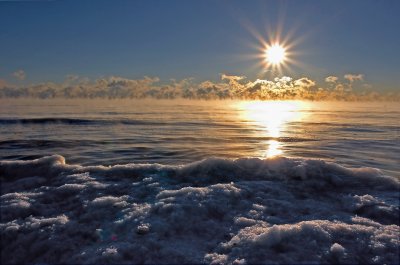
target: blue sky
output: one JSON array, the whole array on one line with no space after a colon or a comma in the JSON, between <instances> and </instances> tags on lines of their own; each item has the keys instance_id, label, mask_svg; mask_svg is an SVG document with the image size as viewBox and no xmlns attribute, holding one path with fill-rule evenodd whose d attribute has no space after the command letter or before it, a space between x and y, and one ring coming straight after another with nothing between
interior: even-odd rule
<instances>
[{"instance_id":1,"label":"blue sky","mask_svg":"<svg viewBox=\"0 0 400 265\"><path fill-rule=\"evenodd\" d=\"M66 76L71 74L93 78L112 75L130 78L140 78L144 76L158 76L163 80L193 77L199 80L218 80L221 73L244 75L254 79L260 71L259 60L248 55L258 53L254 46L259 43L251 32L257 32L266 40L281 26L283 36L291 35L290 40L299 42L292 48L294 60L301 62L300 66L291 65L291 72L285 74L297 77L307 76L320 81L330 75L342 77L347 73L363 74L366 82L382 89L399 90L400 54L398 50L400 46L400 19L398 13L400 9L400 1L393 0L379 1L222 1L166 1L162 0L134 1L75 1L0 1L0 78L10 83L25 84L49 81L61 82ZM25 75L12 74L21 69Z\"/></svg>"}]
</instances>

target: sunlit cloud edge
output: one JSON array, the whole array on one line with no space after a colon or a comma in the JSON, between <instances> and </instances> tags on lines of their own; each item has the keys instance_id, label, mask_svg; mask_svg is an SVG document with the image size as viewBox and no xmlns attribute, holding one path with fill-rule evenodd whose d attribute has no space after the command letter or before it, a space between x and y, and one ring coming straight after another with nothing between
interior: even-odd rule
<instances>
[{"instance_id":1,"label":"sunlit cloud edge","mask_svg":"<svg viewBox=\"0 0 400 265\"><path fill-rule=\"evenodd\" d=\"M320 84L308 77L294 78L287 76L277 77L270 79L261 79L251 80L243 75L220 74L220 81L212 81L208 80L197 82L192 78L178 80L172 79L167 82L163 82L157 77L150 77L146 76L140 79L132 79L114 76L92 80L74 75L67 76L63 82L58 83L52 82L24 85L14 85L0 79L0 98L41 98L45 99L56 98L142 98L173 99L177 98L210 100L217 99L273 100L288 100L371 101L400 101L400 92L388 92L374 91L371 85L364 82L364 74L345 74L342 78L332 75L326 77L324 82Z\"/></svg>"}]
</instances>

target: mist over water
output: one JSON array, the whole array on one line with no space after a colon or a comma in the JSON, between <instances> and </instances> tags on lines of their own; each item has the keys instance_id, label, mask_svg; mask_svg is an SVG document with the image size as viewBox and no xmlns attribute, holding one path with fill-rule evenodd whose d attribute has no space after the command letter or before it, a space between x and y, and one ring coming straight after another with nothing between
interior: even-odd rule
<instances>
[{"instance_id":1,"label":"mist over water","mask_svg":"<svg viewBox=\"0 0 400 265\"><path fill-rule=\"evenodd\" d=\"M0 112L1 263L54 263L91 264L120 263L273 264L311 263L346 264L398 264L400 240L399 199L399 121L400 107L393 103L375 103L297 102L137 100L39 100L2 100Z\"/></svg>"}]
</instances>

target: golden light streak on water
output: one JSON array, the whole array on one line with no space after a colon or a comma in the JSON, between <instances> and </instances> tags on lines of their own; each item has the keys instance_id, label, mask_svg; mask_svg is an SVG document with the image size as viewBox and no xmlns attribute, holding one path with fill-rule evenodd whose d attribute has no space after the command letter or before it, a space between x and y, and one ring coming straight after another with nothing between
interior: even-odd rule
<instances>
[{"instance_id":1,"label":"golden light streak on water","mask_svg":"<svg viewBox=\"0 0 400 265\"><path fill-rule=\"evenodd\" d=\"M301 120L304 116L302 112L299 111L305 102L299 101L248 101L239 103L238 102L242 118L249 122L254 123L260 127L262 134L260 137L273 138L266 141L266 149L261 151L260 157L273 157L283 155L282 145L279 141L279 137L284 137L283 132L288 122ZM260 134L260 131L255 132Z\"/></svg>"}]
</instances>

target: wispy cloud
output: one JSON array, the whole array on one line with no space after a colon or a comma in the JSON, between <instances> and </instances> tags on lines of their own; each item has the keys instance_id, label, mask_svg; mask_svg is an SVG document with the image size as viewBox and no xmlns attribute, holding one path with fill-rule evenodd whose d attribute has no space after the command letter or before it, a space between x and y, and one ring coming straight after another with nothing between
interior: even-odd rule
<instances>
[{"instance_id":1,"label":"wispy cloud","mask_svg":"<svg viewBox=\"0 0 400 265\"><path fill-rule=\"evenodd\" d=\"M363 84L363 86L362 84L363 88L367 89L371 89L374 87L370 84Z\"/></svg>"},{"instance_id":2,"label":"wispy cloud","mask_svg":"<svg viewBox=\"0 0 400 265\"><path fill-rule=\"evenodd\" d=\"M351 82L358 81L363 81L364 79L364 75L362 74L347 74L343 76L345 77L344 78L350 82L353 83Z\"/></svg>"},{"instance_id":3,"label":"wispy cloud","mask_svg":"<svg viewBox=\"0 0 400 265\"><path fill-rule=\"evenodd\" d=\"M263 79L251 80L242 75L236 75L220 74L220 81L209 81L196 82L193 78L178 80L172 79L167 82L163 82L157 77L150 77L146 76L140 79L131 79L115 76L92 80L70 74L62 83L54 83L50 82L16 87L2 81L0 87L0 97L26 97L49 98L146 98L169 99L177 98L200 99L246 99L269 100L301 99L312 100L400 100L400 93L383 94L364 90L363 82L355 92L352 85L354 81L362 81L364 77L362 74L355 75L347 74L341 82L337 76L329 76L325 78L327 86L321 85L307 76L296 79L288 76L278 77L271 80Z\"/></svg>"},{"instance_id":4,"label":"wispy cloud","mask_svg":"<svg viewBox=\"0 0 400 265\"><path fill-rule=\"evenodd\" d=\"M315 81L309 79L305 77L301 78L297 80L295 80L294 84L299 87L308 88L314 87L316 85Z\"/></svg>"},{"instance_id":5,"label":"wispy cloud","mask_svg":"<svg viewBox=\"0 0 400 265\"><path fill-rule=\"evenodd\" d=\"M325 82L332 83L336 83L338 81L338 77L336 76L329 76L325 78Z\"/></svg>"},{"instance_id":6,"label":"wispy cloud","mask_svg":"<svg viewBox=\"0 0 400 265\"><path fill-rule=\"evenodd\" d=\"M14 71L16 72L12 73L13 76L19 80L25 80L26 76L26 74L24 70L17 70L19 71Z\"/></svg>"}]
</instances>

